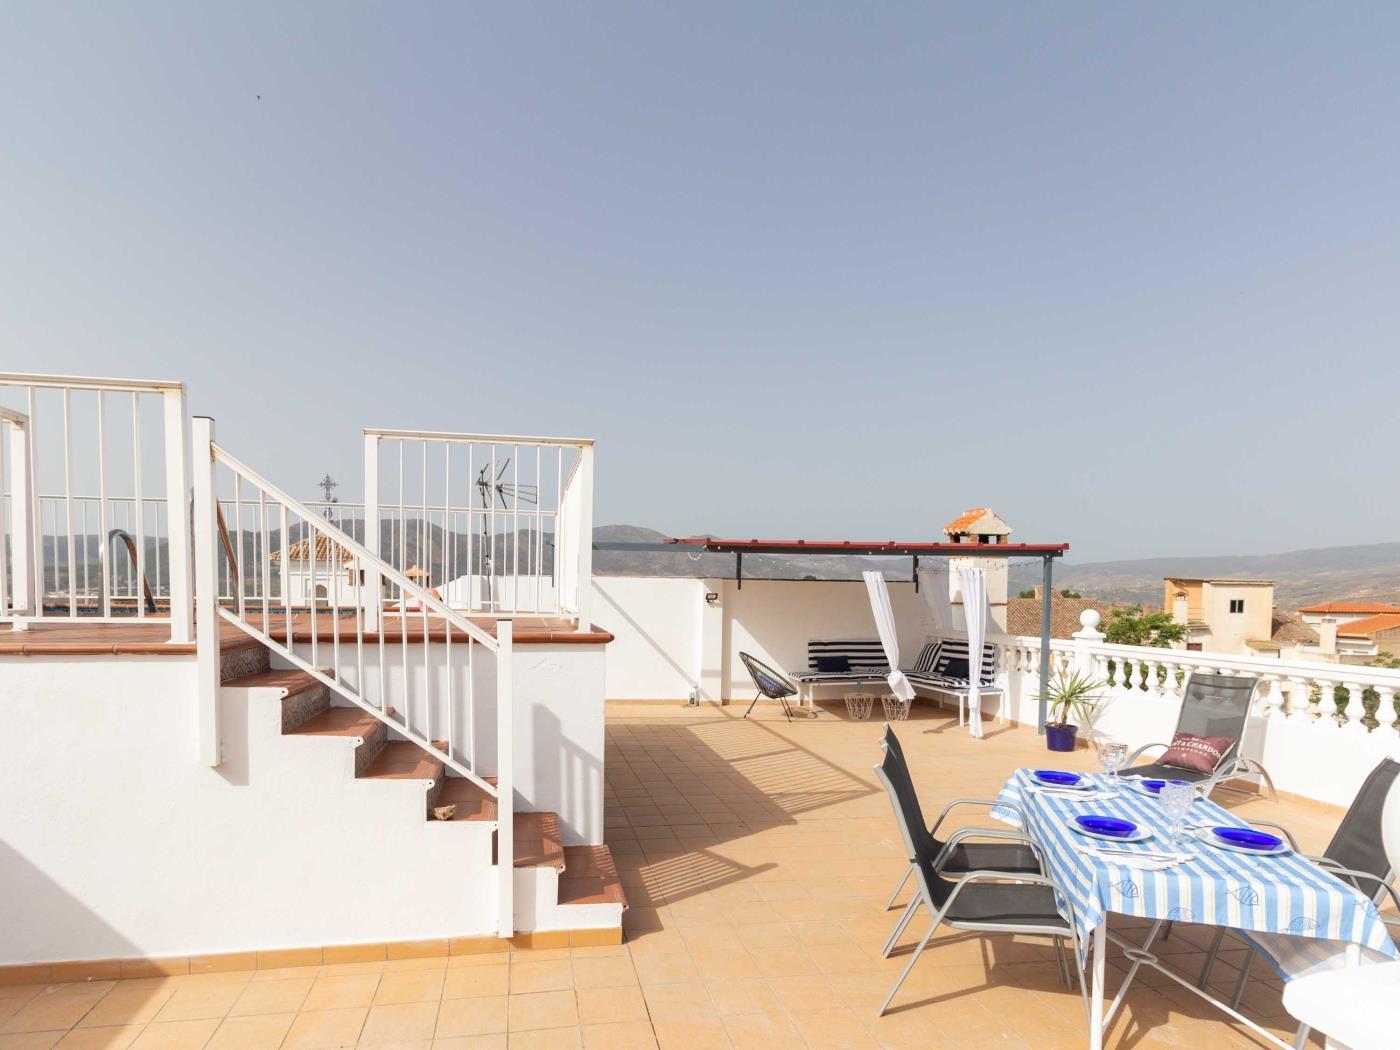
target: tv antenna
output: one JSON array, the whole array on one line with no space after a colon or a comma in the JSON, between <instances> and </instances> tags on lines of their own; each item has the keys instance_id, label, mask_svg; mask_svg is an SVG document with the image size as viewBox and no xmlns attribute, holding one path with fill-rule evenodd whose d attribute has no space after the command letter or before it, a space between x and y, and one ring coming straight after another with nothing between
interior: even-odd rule
<instances>
[{"instance_id":1,"label":"tv antenna","mask_svg":"<svg viewBox=\"0 0 1400 1050\"><path fill-rule=\"evenodd\" d=\"M493 531L489 519L493 517L498 500L502 511L508 512L524 504L533 506L538 505L538 487L534 484L516 484L502 481L511 462L511 457L507 457L493 476L491 464L484 465L480 470L475 484L481 503L481 546L482 572L485 590L484 596L486 603L491 601Z\"/></svg>"}]
</instances>

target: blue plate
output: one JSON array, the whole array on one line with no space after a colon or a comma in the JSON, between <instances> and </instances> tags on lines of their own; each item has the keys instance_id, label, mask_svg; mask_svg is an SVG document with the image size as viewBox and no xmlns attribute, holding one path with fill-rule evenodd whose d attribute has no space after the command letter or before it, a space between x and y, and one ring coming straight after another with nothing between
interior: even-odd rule
<instances>
[{"instance_id":1,"label":"blue plate","mask_svg":"<svg viewBox=\"0 0 1400 1050\"><path fill-rule=\"evenodd\" d=\"M1167 781L1156 779L1141 779L1128 782L1132 788L1140 793L1154 797L1160 797L1160 792Z\"/></svg>"},{"instance_id":2,"label":"blue plate","mask_svg":"<svg viewBox=\"0 0 1400 1050\"><path fill-rule=\"evenodd\" d=\"M1086 777L1077 773L1049 770L1032 770L1032 776L1037 782L1045 786L1065 788L1077 788L1083 786Z\"/></svg>"},{"instance_id":3,"label":"blue plate","mask_svg":"<svg viewBox=\"0 0 1400 1050\"><path fill-rule=\"evenodd\" d=\"M1278 836L1252 829L1233 826L1218 826L1210 829L1211 834L1222 843L1239 848L1263 852L1273 852L1278 850L1285 842Z\"/></svg>"},{"instance_id":4,"label":"blue plate","mask_svg":"<svg viewBox=\"0 0 1400 1050\"><path fill-rule=\"evenodd\" d=\"M1072 818L1069 822L1070 827L1083 834L1098 838L1119 841L1141 841L1149 834L1132 821L1108 816L1096 815L1083 815Z\"/></svg>"}]
</instances>

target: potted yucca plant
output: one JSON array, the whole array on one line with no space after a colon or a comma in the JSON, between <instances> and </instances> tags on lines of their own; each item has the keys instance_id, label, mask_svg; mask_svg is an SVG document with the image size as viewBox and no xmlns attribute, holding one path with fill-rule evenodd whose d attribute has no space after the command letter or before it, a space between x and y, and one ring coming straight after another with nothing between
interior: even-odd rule
<instances>
[{"instance_id":1,"label":"potted yucca plant","mask_svg":"<svg viewBox=\"0 0 1400 1050\"><path fill-rule=\"evenodd\" d=\"M1046 742L1049 751L1068 752L1075 750L1078 728L1091 724L1103 701L1100 691L1106 683L1080 671L1067 673L1061 670L1048 685L1047 689L1039 698L1045 700L1047 705Z\"/></svg>"}]
</instances>

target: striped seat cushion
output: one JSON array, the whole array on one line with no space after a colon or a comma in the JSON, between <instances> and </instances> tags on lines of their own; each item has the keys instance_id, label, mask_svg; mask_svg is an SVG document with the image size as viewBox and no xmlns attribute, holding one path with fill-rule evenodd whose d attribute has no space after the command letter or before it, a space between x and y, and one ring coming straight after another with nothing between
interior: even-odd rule
<instances>
[{"instance_id":1,"label":"striped seat cushion","mask_svg":"<svg viewBox=\"0 0 1400 1050\"><path fill-rule=\"evenodd\" d=\"M970 682L967 640L952 638L926 644L918 662L912 671L906 672L911 681L937 688L944 687L966 687ZM992 643L983 643L979 682L982 687L989 687L994 684L996 672L996 646ZM930 653L930 649L935 647L936 651Z\"/></svg>"},{"instance_id":2,"label":"striped seat cushion","mask_svg":"<svg viewBox=\"0 0 1400 1050\"><path fill-rule=\"evenodd\" d=\"M878 639L812 639L807 644L808 667L806 671L790 675L796 680L808 683L855 681L879 681L889 673L882 645ZM850 669L845 671L818 670L819 658L845 658Z\"/></svg>"}]
</instances>

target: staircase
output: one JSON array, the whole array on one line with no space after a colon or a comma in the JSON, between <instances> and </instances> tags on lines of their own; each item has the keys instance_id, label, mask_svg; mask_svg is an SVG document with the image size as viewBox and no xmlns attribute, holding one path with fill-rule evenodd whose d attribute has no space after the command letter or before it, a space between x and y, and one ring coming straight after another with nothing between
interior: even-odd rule
<instances>
[{"instance_id":1,"label":"staircase","mask_svg":"<svg viewBox=\"0 0 1400 1050\"><path fill-rule=\"evenodd\" d=\"M354 751L346 773L365 783L413 782L422 786L421 819L436 825L469 825L491 833L490 856L475 856L467 846L461 864L498 863L494 843L498 813L496 797L471 780L452 774L440 757L416 743L398 738L383 718L357 707L334 705L332 691L319 676L298 668L272 668L268 649L243 650L236 666L226 666L221 689L249 691L244 696L274 700L280 705L280 736ZM556 813L517 811L513 815L515 914L516 945L549 946L567 944L571 935L580 943L621 943L621 915L628 902L607 845L565 846ZM454 807L445 820L436 818L433 810ZM450 935L478 936L482 931L443 931ZM258 739L249 739L250 750L258 748ZM433 741L438 750L446 750L446 743ZM257 728L250 720L250 736L256 736ZM495 777L483 780L494 789Z\"/></svg>"}]
</instances>

